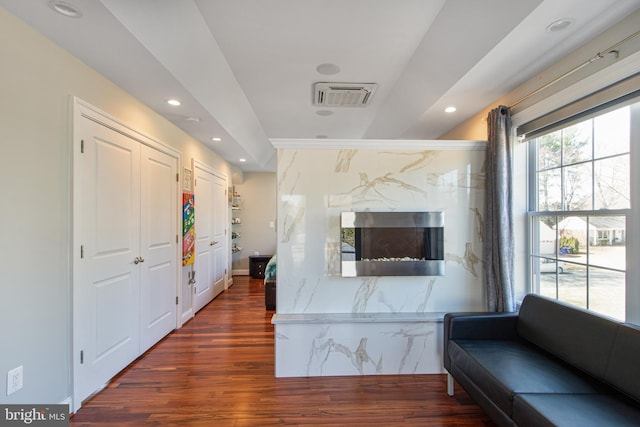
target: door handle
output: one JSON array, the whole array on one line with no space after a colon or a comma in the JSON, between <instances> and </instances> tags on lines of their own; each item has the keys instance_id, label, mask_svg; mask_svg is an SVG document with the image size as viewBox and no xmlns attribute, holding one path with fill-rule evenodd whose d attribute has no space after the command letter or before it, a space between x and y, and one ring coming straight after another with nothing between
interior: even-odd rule
<instances>
[{"instance_id":1,"label":"door handle","mask_svg":"<svg viewBox=\"0 0 640 427\"><path fill-rule=\"evenodd\" d=\"M137 264L145 262L143 261L145 260L141 257L138 257L134 258L134 264Z\"/></svg>"},{"instance_id":2,"label":"door handle","mask_svg":"<svg viewBox=\"0 0 640 427\"><path fill-rule=\"evenodd\" d=\"M215 241L211 241L210 243L210 246L213 246L217 244L218 242L214 240Z\"/></svg>"}]
</instances>

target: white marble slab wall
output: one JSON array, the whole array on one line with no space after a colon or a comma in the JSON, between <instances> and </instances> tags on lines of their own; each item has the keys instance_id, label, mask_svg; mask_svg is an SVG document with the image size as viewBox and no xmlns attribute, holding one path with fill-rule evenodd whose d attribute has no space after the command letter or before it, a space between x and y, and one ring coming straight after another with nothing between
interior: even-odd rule
<instances>
[{"instance_id":1,"label":"white marble slab wall","mask_svg":"<svg viewBox=\"0 0 640 427\"><path fill-rule=\"evenodd\" d=\"M277 315L327 314L329 320L332 314L429 313L453 311L482 310L484 306L483 268L482 261L484 193L484 142L414 141L304 141L276 140L274 144L278 150L278 222ZM388 374L441 372L441 323L432 321L403 324L375 320L368 322L274 322L276 326L276 372L278 376ZM445 215L445 275L440 277L386 277L342 278L340 271L340 216L343 211L442 211Z\"/></svg>"},{"instance_id":2,"label":"white marble slab wall","mask_svg":"<svg viewBox=\"0 0 640 427\"><path fill-rule=\"evenodd\" d=\"M442 352L442 325L435 315L432 321L427 318L408 320L404 319L370 318L365 321L342 320L328 317L324 319L311 321L287 319L285 315L277 315L286 319L277 320L276 347L277 360L276 367L276 376L323 376L434 373L442 372L441 356Z\"/></svg>"}]
</instances>

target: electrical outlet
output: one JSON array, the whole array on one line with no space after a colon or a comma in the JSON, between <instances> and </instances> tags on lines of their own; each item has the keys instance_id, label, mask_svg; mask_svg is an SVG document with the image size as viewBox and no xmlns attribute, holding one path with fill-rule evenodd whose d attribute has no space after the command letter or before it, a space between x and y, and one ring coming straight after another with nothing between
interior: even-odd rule
<instances>
[{"instance_id":1,"label":"electrical outlet","mask_svg":"<svg viewBox=\"0 0 640 427\"><path fill-rule=\"evenodd\" d=\"M9 371L7 375L7 396L12 394L19 390L23 387L23 365Z\"/></svg>"}]
</instances>

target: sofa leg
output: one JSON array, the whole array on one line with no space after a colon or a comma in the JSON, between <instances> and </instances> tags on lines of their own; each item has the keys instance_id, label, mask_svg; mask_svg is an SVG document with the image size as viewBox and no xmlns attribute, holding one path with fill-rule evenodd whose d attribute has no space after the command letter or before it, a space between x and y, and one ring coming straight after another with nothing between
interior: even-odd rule
<instances>
[{"instance_id":1,"label":"sofa leg","mask_svg":"<svg viewBox=\"0 0 640 427\"><path fill-rule=\"evenodd\" d=\"M453 396L454 394L454 380L451 374L447 373L447 393L449 396Z\"/></svg>"}]
</instances>

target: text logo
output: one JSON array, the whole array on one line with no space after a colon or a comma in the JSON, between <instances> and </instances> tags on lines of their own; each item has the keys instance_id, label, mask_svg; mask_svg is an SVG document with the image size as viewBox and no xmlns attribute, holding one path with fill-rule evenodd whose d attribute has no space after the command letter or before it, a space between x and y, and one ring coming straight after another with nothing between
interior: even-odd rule
<instances>
[{"instance_id":1,"label":"text logo","mask_svg":"<svg viewBox=\"0 0 640 427\"><path fill-rule=\"evenodd\" d=\"M21 426L54 427L69 427L69 406L64 404L56 405L29 405L15 404L13 405L0 405L0 427Z\"/></svg>"}]
</instances>

